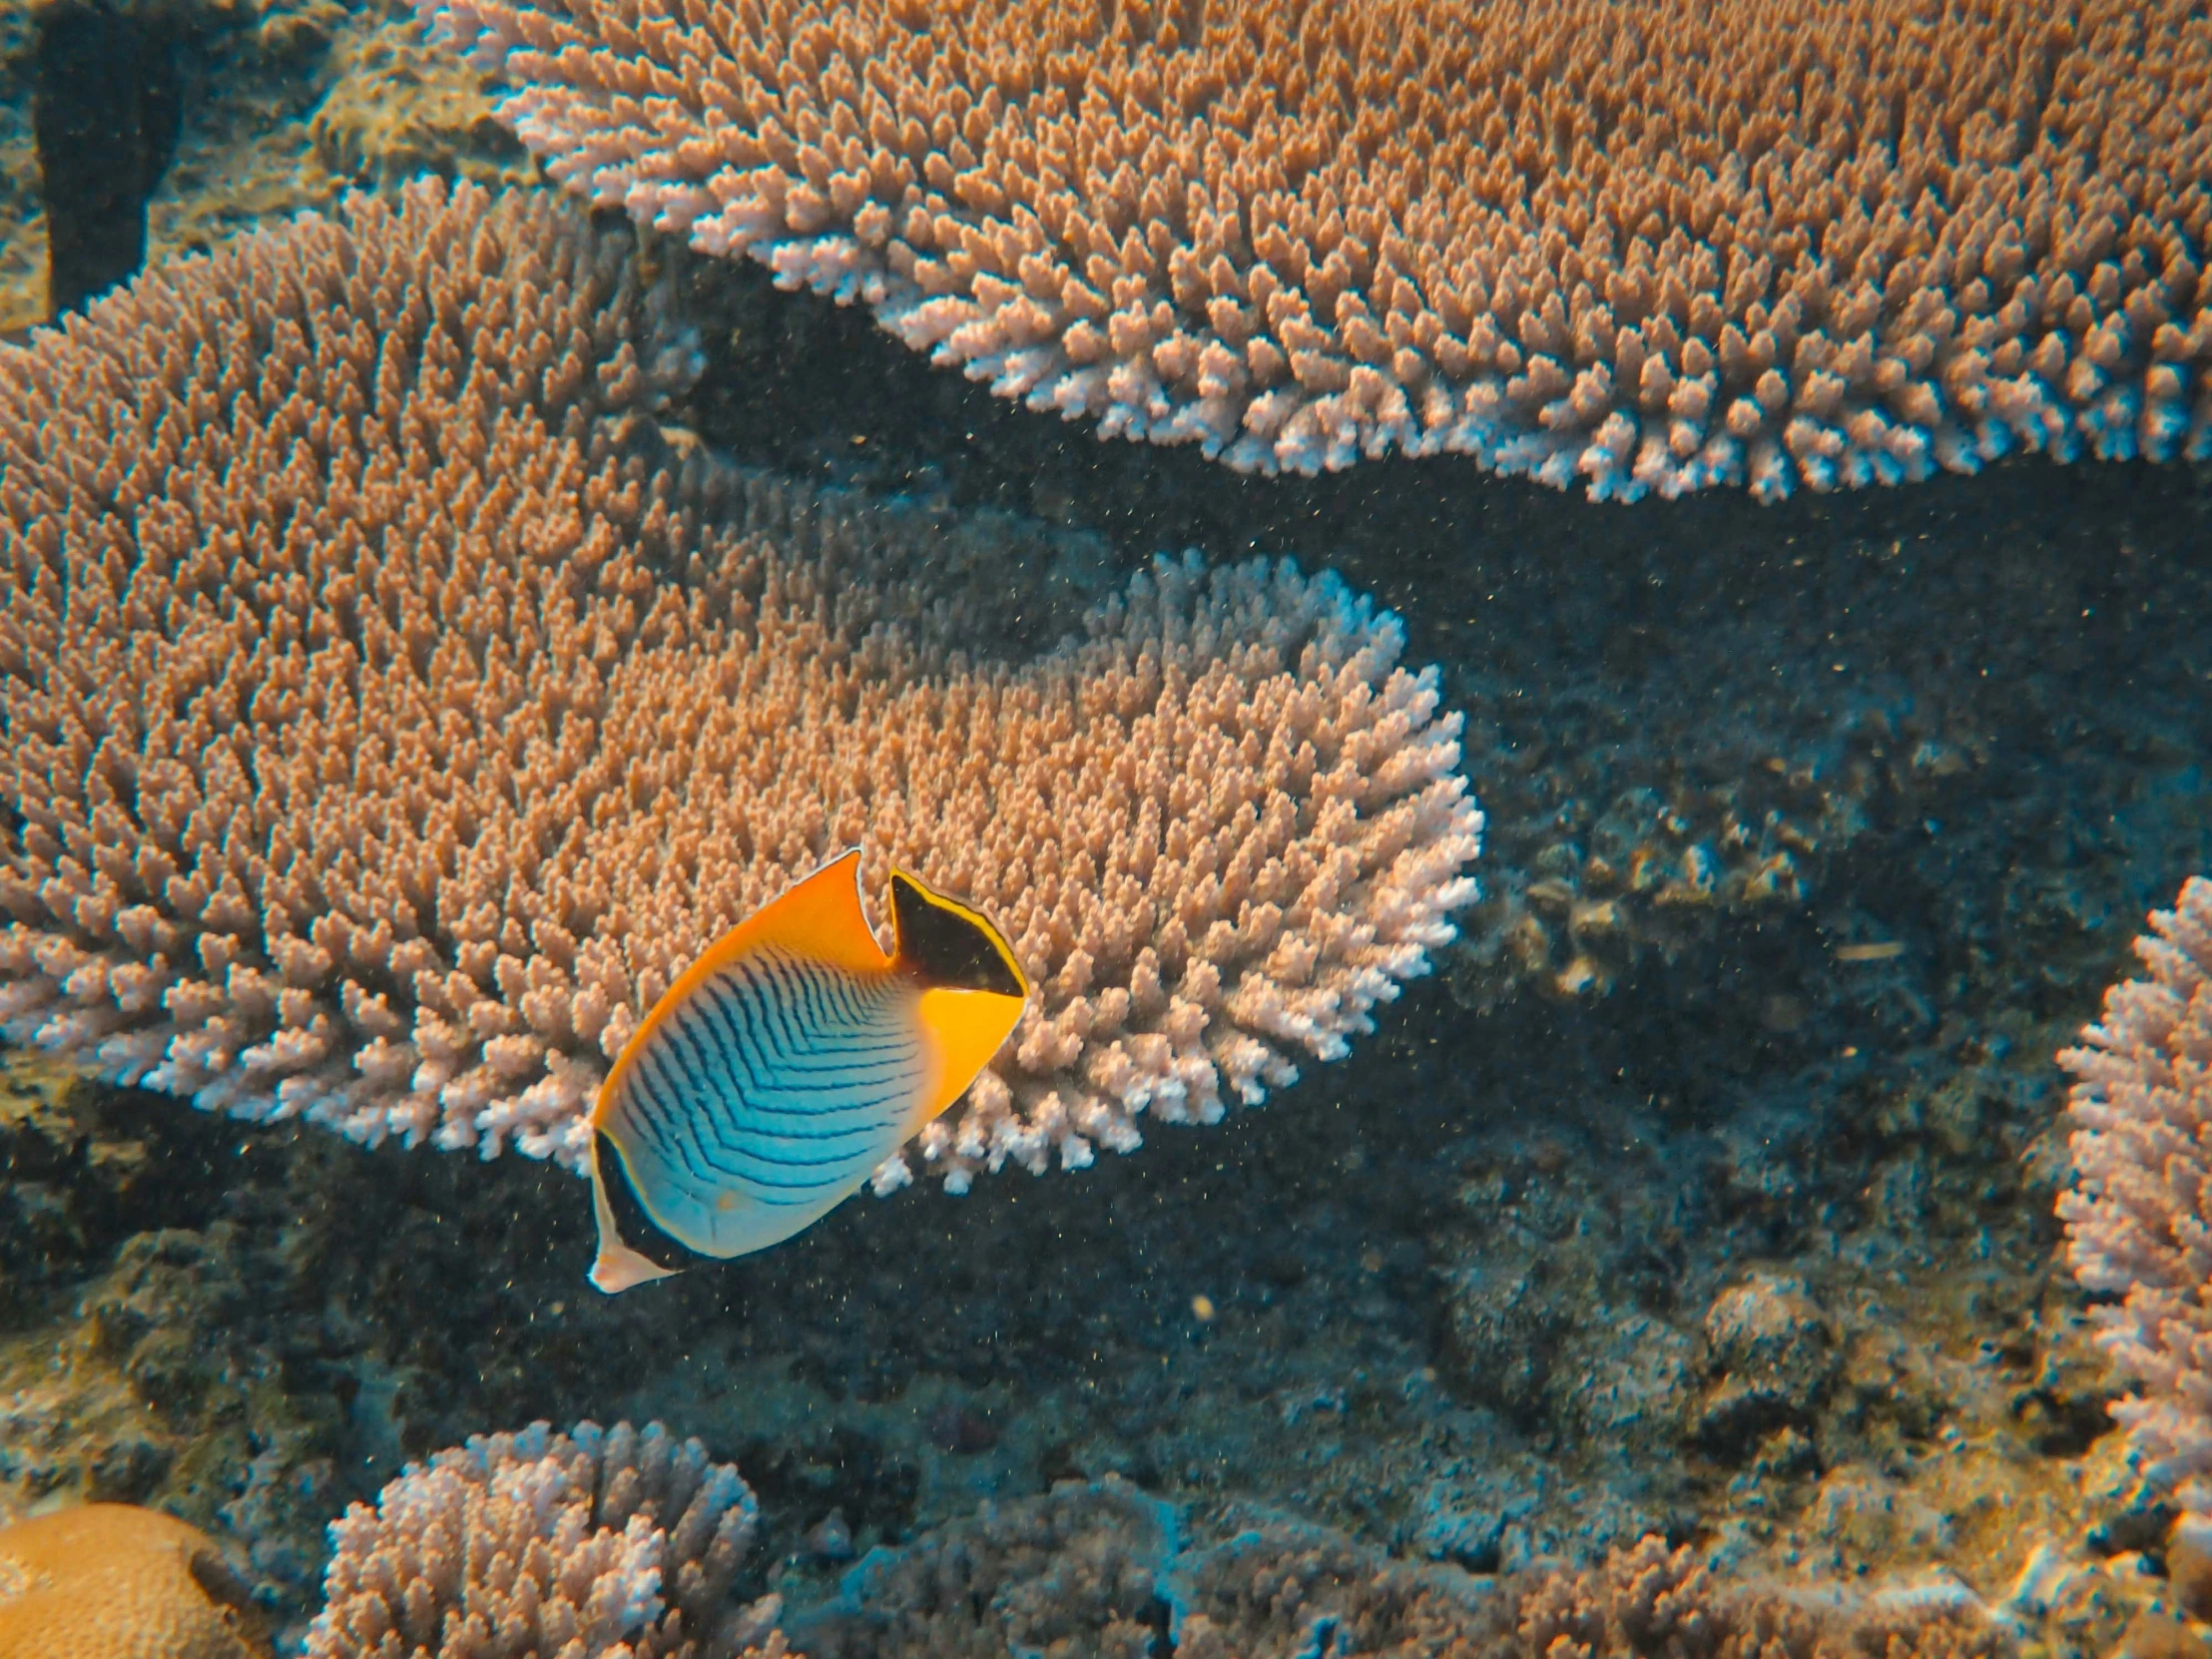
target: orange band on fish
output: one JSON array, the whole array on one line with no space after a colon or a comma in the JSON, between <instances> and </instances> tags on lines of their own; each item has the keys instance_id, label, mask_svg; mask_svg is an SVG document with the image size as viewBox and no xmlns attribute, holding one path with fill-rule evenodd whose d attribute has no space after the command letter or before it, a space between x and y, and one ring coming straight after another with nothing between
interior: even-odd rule
<instances>
[{"instance_id":1,"label":"orange band on fish","mask_svg":"<svg viewBox=\"0 0 2212 1659\"><path fill-rule=\"evenodd\" d=\"M600 1250L589 1278L610 1294L706 1260L725 1260L771 1247L803 1230L857 1189L882 1161L962 1094L1017 1024L1030 987L1006 940L986 917L895 869L888 883L896 948L883 954L861 908L857 849L837 857L726 933L662 996L624 1047L593 1108L592 1174Z\"/></svg>"}]
</instances>

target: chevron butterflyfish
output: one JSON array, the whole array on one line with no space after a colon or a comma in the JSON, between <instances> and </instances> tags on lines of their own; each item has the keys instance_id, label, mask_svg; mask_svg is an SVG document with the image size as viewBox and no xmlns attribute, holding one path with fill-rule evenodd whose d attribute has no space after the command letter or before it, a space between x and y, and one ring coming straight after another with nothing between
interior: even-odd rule
<instances>
[{"instance_id":1,"label":"chevron butterflyfish","mask_svg":"<svg viewBox=\"0 0 2212 1659\"><path fill-rule=\"evenodd\" d=\"M628 1041L600 1091L592 1115L592 1176L600 1245L590 1282L610 1294L697 1264L761 1251L800 1232L856 1190L884 1159L961 1095L1015 1027L1030 987L1008 943L987 917L895 869L888 886L896 949L885 956L862 913L857 849L835 858L724 934L663 994Z\"/></svg>"}]
</instances>

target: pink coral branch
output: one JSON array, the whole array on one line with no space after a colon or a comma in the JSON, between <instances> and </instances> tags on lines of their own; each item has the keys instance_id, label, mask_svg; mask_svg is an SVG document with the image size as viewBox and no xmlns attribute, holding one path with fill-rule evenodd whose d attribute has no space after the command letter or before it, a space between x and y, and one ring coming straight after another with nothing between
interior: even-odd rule
<instances>
[{"instance_id":1,"label":"pink coral branch","mask_svg":"<svg viewBox=\"0 0 2212 1659\"><path fill-rule=\"evenodd\" d=\"M2120 1306L2097 1309L2100 1343L2140 1387L2112 1406L2158 1481L2172 1487L2192 1514L2212 1517L2212 882L2198 876L2185 883L2174 909L2151 914L2152 935L2135 943L2151 977L2118 984L2107 993L2101 1021L2084 1028L2082 1044L2058 1055L2076 1080L2071 1097L2076 1185L2058 1199L2075 1275L2088 1290L2121 1296Z\"/></svg>"}]
</instances>

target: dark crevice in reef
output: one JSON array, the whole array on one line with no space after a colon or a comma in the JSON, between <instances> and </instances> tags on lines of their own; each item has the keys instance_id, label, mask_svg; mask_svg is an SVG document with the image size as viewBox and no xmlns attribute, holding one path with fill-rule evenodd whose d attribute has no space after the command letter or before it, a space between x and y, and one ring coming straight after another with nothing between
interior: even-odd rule
<instances>
[{"instance_id":1,"label":"dark crevice in reef","mask_svg":"<svg viewBox=\"0 0 2212 1659\"><path fill-rule=\"evenodd\" d=\"M182 93L178 42L173 24L95 0L73 0L47 9L40 21L34 55L33 121L48 225L50 313L56 317L77 309L138 272L145 260L148 201L166 171L181 133Z\"/></svg>"}]
</instances>

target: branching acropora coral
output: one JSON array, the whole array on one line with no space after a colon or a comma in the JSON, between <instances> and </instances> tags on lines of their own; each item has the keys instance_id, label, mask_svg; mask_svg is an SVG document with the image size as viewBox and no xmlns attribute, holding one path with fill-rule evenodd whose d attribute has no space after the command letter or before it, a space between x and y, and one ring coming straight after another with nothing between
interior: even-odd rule
<instances>
[{"instance_id":1,"label":"branching acropora coral","mask_svg":"<svg viewBox=\"0 0 2212 1659\"><path fill-rule=\"evenodd\" d=\"M1603 0L1529 0L1472 8L1371 0L1346 5L1063 0L926 6L907 0L417 0L479 63L510 81L501 113L560 180L713 253L749 253L794 285L868 304L889 331L1007 395L1138 438L1195 442L1239 469L1315 471L1389 451L1469 453L1483 465L1612 498L1744 482L1764 496L1969 470L2014 448L2123 458L2212 452L2212 327L2200 289L2212 179L2212 42L2190 0L1905 6L1886 0L1615 6Z\"/></svg>"},{"instance_id":2,"label":"branching acropora coral","mask_svg":"<svg viewBox=\"0 0 2212 1659\"><path fill-rule=\"evenodd\" d=\"M2088 1290L2120 1296L2120 1305L2096 1309L2100 1343L2140 1387L2110 1407L2146 1460L2151 1474L2195 1517L2212 1518L2212 881L2198 876L2185 883L2174 909L2151 914L2152 933L2135 944L2151 974L2110 988L2099 1021L2085 1028L2082 1044L2058 1055L2073 1076L2071 1149L2078 1183L2058 1200L2075 1275Z\"/></svg>"},{"instance_id":3,"label":"branching acropora coral","mask_svg":"<svg viewBox=\"0 0 2212 1659\"><path fill-rule=\"evenodd\" d=\"M536 1655L548 1659L699 1659L733 1650L723 1639L745 1616L725 1604L731 1582L754 1535L759 1506L733 1466L712 1463L698 1440L677 1443L659 1424L603 1430L588 1421L560 1434L541 1421L520 1432L480 1435L408 1469L382 1489L373 1507L356 1502L330 1528L333 1553L325 1574L325 1605L305 1640L308 1659L469 1659L492 1655Z\"/></svg>"},{"instance_id":4,"label":"branching acropora coral","mask_svg":"<svg viewBox=\"0 0 2212 1659\"><path fill-rule=\"evenodd\" d=\"M671 454L649 414L656 383L684 363L683 342L631 272L625 244L547 203L417 186L398 210L363 202L144 280L0 367L0 1032L247 1117L316 1120L353 1136L581 1159L595 1089L640 1015L714 937L845 845L863 848L863 891L879 893L894 862L991 913L1039 990L998 1062L921 1143L950 1183L1010 1159L1034 1169L1137 1145L1140 1114L1203 1122L1294 1077L1296 1055L1334 1058L1450 934L1480 828L1433 674L1399 668L1400 625L1338 582L1263 561L1223 571L1167 560L1089 616L1087 635L1025 662L980 662L979 600L935 602L918 574L954 537L898 537L891 513L838 512Z\"/></svg>"}]
</instances>

